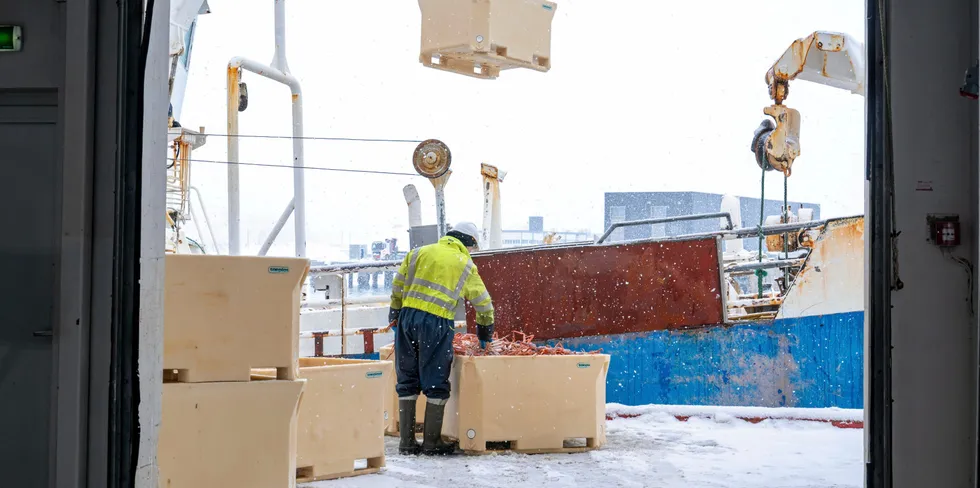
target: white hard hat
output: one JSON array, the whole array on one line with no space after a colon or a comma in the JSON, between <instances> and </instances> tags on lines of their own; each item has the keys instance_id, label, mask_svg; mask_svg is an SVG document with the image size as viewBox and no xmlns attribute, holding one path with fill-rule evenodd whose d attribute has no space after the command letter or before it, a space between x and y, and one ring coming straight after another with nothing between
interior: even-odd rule
<instances>
[{"instance_id":1,"label":"white hard hat","mask_svg":"<svg viewBox=\"0 0 980 488\"><path fill-rule=\"evenodd\" d=\"M451 230L467 235L471 237L478 242L480 237L478 228L474 223L465 221L464 222L460 222L453 226Z\"/></svg>"}]
</instances>

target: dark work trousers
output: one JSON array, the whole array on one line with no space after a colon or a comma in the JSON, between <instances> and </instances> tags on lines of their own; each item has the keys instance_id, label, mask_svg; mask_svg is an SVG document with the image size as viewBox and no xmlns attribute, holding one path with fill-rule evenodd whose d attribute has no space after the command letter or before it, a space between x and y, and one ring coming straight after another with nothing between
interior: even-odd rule
<instances>
[{"instance_id":1,"label":"dark work trousers","mask_svg":"<svg viewBox=\"0 0 980 488\"><path fill-rule=\"evenodd\" d=\"M454 325L452 320L439 317L433 314L413 308L404 308L400 311L395 336L395 349L397 364L397 382L396 391L399 397L411 397L423 392L429 400L447 400L450 395L450 384L449 380L454 353L453 349Z\"/></svg>"}]
</instances>

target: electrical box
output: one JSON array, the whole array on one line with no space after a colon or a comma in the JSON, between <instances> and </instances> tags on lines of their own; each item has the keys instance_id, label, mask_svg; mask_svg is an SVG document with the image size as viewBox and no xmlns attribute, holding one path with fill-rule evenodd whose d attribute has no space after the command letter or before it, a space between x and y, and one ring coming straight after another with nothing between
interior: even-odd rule
<instances>
[{"instance_id":1,"label":"electrical box","mask_svg":"<svg viewBox=\"0 0 980 488\"><path fill-rule=\"evenodd\" d=\"M424 225L409 228L410 240L410 249L415 249L422 246L435 243L439 241L438 226L436 225Z\"/></svg>"},{"instance_id":2,"label":"electrical box","mask_svg":"<svg viewBox=\"0 0 980 488\"><path fill-rule=\"evenodd\" d=\"M323 298L328 300L340 298L343 279L342 275L330 274L317 274L310 276L310 282L314 290L318 294L322 294Z\"/></svg>"},{"instance_id":3,"label":"electrical box","mask_svg":"<svg viewBox=\"0 0 980 488\"><path fill-rule=\"evenodd\" d=\"M960 245L960 223L957 215L931 215L926 217L930 230L930 237L934 244L940 247L954 247Z\"/></svg>"},{"instance_id":4,"label":"electrical box","mask_svg":"<svg viewBox=\"0 0 980 488\"><path fill-rule=\"evenodd\" d=\"M547 0L469 0L465 1L419 0L422 19L420 61L425 66L483 79L495 79L503 69L524 68L547 73L551 66L551 26L557 5Z\"/></svg>"}]
</instances>

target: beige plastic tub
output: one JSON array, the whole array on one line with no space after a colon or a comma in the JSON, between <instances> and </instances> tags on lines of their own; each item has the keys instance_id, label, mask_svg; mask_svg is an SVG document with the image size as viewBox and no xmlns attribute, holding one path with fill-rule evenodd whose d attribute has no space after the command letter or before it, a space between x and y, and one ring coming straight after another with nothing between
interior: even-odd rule
<instances>
[{"instance_id":1,"label":"beige plastic tub","mask_svg":"<svg viewBox=\"0 0 980 488\"><path fill-rule=\"evenodd\" d=\"M497 77L502 69L524 68L544 72L551 69L551 25L558 4L545 0L478 0L449 2L442 0L418 0L422 16L420 60L425 66L484 79Z\"/></svg>"},{"instance_id":2,"label":"beige plastic tub","mask_svg":"<svg viewBox=\"0 0 980 488\"><path fill-rule=\"evenodd\" d=\"M446 409L442 436L459 440L460 448L469 452L479 453L497 447L526 453L549 452L573 452L599 448L606 443L605 388L610 356L605 354L588 355L544 356L495 356L485 357L457 356L453 363L451 397Z\"/></svg>"},{"instance_id":3,"label":"beige plastic tub","mask_svg":"<svg viewBox=\"0 0 980 488\"><path fill-rule=\"evenodd\" d=\"M168 383L163 385L162 414L157 453L160 475L160 486L164 488L197 487L271 488L295 486L296 459L297 407L305 383L301 380L288 381L272 380L266 381L204 383Z\"/></svg>"},{"instance_id":4,"label":"beige plastic tub","mask_svg":"<svg viewBox=\"0 0 980 488\"><path fill-rule=\"evenodd\" d=\"M385 409L392 369L390 362L325 358L300 358L299 376L308 382L299 404L297 458L297 481L325 480L377 472L385 463L385 420L392 415Z\"/></svg>"},{"instance_id":5,"label":"beige plastic tub","mask_svg":"<svg viewBox=\"0 0 980 488\"><path fill-rule=\"evenodd\" d=\"M307 259L237 256L168 255L165 262L164 373L168 381L188 382L249 381L250 368L276 368L278 379L295 379L298 354L301 287L309 268Z\"/></svg>"}]
</instances>

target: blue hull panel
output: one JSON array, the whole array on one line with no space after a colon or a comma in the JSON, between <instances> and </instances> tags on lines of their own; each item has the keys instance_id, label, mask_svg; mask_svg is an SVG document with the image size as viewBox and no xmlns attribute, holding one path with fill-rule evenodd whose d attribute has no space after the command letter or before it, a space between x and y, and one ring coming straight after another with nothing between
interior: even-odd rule
<instances>
[{"instance_id":1,"label":"blue hull panel","mask_svg":"<svg viewBox=\"0 0 980 488\"><path fill-rule=\"evenodd\" d=\"M629 405L661 404L823 408L827 407L863 408L863 311L829 315L778 320L771 323L748 324L725 327L713 327L684 331L665 331L589 337L563 340L563 344L570 349L589 350L601 349L612 357L607 380L607 401Z\"/></svg>"}]
</instances>

